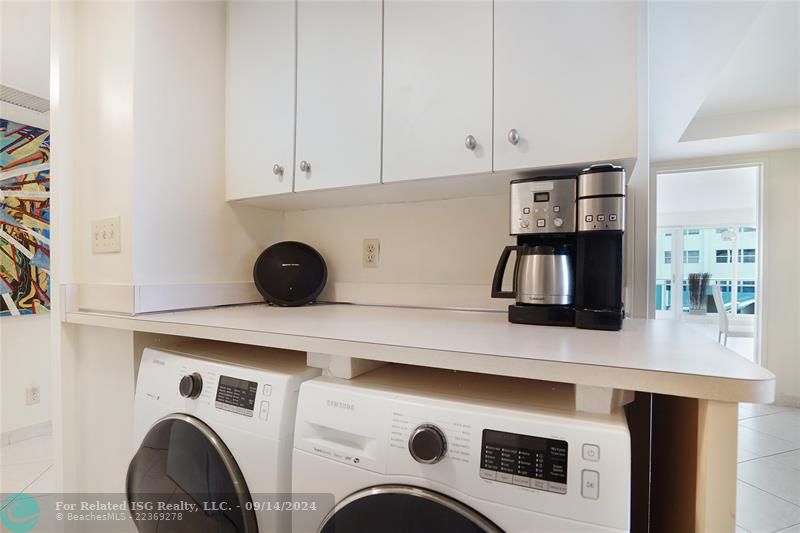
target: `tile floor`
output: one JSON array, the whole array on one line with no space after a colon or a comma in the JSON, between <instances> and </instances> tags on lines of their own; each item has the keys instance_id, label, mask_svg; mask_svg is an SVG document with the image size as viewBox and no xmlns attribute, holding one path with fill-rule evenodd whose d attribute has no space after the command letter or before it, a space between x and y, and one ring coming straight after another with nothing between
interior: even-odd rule
<instances>
[{"instance_id":1,"label":"tile floor","mask_svg":"<svg viewBox=\"0 0 800 533\"><path fill-rule=\"evenodd\" d=\"M50 493L54 491L52 437L48 436L31 439L0 448L0 502L4 501L9 495L21 493L36 494ZM0 511L7 505L0 503Z\"/></svg>"},{"instance_id":2,"label":"tile floor","mask_svg":"<svg viewBox=\"0 0 800 533\"><path fill-rule=\"evenodd\" d=\"M737 494L737 533L800 533L800 409L771 405L741 404L739 410L738 479Z\"/></svg>"},{"instance_id":3,"label":"tile floor","mask_svg":"<svg viewBox=\"0 0 800 533\"><path fill-rule=\"evenodd\" d=\"M739 410L738 481L737 492L737 533L800 533L800 409L769 405L741 404ZM0 502L8 495L21 492L37 494L53 492L52 451L52 437L42 437L0 448Z\"/></svg>"}]
</instances>

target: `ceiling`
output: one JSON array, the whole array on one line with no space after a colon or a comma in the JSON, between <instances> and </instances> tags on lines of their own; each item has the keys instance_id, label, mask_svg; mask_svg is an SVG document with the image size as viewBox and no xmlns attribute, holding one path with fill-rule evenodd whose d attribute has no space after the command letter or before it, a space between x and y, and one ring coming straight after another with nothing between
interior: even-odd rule
<instances>
[{"instance_id":1,"label":"ceiling","mask_svg":"<svg viewBox=\"0 0 800 533\"><path fill-rule=\"evenodd\" d=\"M45 98L49 98L50 36L50 3L46 1L25 1L4 0L0 2L0 83Z\"/></svg>"},{"instance_id":2,"label":"ceiling","mask_svg":"<svg viewBox=\"0 0 800 533\"><path fill-rule=\"evenodd\" d=\"M651 160L658 161L800 147L800 2L764 2L650 2L650 112Z\"/></svg>"}]
</instances>

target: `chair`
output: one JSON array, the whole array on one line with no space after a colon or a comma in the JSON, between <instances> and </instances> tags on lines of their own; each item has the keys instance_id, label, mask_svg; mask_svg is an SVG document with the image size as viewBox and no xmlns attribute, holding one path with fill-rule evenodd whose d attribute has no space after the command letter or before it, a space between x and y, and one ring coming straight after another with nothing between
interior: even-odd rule
<instances>
[{"instance_id":1,"label":"chair","mask_svg":"<svg viewBox=\"0 0 800 533\"><path fill-rule=\"evenodd\" d=\"M719 330L718 337L718 341L727 346L728 337L750 338L754 338L754 332L752 328L735 326L730 326L728 313L725 309L725 305L723 300L719 283L715 283L712 288L713 296L718 315L718 324Z\"/></svg>"}]
</instances>

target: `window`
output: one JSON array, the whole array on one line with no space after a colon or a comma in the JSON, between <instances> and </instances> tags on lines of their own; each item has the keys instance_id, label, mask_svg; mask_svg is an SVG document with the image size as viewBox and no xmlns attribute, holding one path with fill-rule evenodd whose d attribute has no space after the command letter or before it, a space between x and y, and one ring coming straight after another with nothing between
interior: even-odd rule
<instances>
[{"instance_id":1,"label":"window","mask_svg":"<svg viewBox=\"0 0 800 533\"><path fill-rule=\"evenodd\" d=\"M667 264L671 264L672 262L671 251L665 251L664 254L664 263Z\"/></svg>"},{"instance_id":2,"label":"window","mask_svg":"<svg viewBox=\"0 0 800 533\"><path fill-rule=\"evenodd\" d=\"M738 263L755 263L755 249L751 248L742 249L738 250Z\"/></svg>"},{"instance_id":3,"label":"window","mask_svg":"<svg viewBox=\"0 0 800 533\"><path fill-rule=\"evenodd\" d=\"M700 234L700 230L698 229L687 229L685 230L684 231L684 235L698 235Z\"/></svg>"},{"instance_id":4,"label":"window","mask_svg":"<svg viewBox=\"0 0 800 533\"><path fill-rule=\"evenodd\" d=\"M664 280L657 280L656 289L656 310L662 310L666 311L671 309L671 280L662 279Z\"/></svg>"},{"instance_id":5,"label":"window","mask_svg":"<svg viewBox=\"0 0 800 533\"><path fill-rule=\"evenodd\" d=\"M755 308L756 290L755 281L751 280L746 280L737 282L737 299L738 305L737 314L755 314Z\"/></svg>"},{"instance_id":6,"label":"window","mask_svg":"<svg viewBox=\"0 0 800 533\"><path fill-rule=\"evenodd\" d=\"M700 250L685 250L684 253L684 264L700 264Z\"/></svg>"},{"instance_id":7,"label":"window","mask_svg":"<svg viewBox=\"0 0 800 533\"><path fill-rule=\"evenodd\" d=\"M722 234L729 230L728 229L728 228L723 227L721 228L716 228L715 231L716 234Z\"/></svg>"},{"instance_id":8,"label":"window","mask_svg":"<svg viewBox=\"0 0 800 533\"><path fill-rule=\"evenodd\" d=\"M727 249L716 249L716 263L730 263L731 259L732 251Z\"/></svg>"}]
</instances>

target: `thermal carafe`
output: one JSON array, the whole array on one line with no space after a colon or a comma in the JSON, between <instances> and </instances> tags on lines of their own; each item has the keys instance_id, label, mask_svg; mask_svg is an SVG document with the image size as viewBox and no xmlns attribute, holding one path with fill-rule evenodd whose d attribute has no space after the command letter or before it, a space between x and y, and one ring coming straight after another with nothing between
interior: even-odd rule
<instances>
[{"instance_id":1,"label":"thermal carafe","mask_svg":"<svg viewBox=\"0 0 800 533\"><path fill-rule=\"evenodd\" d=\"M523 244L516 246L507 246L502 253L495 271L493 282L493 297L502 297L515 298L517 304L538 305L573 305L574 293L573 295L574 279L572 261L566 246L534 245ZM501 291L503 278L510 255L514 250L517 254L514 273L513 291Z\"/></svg>"}]
</instances>

